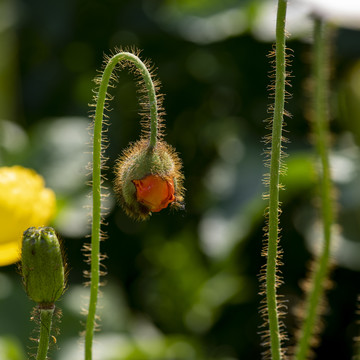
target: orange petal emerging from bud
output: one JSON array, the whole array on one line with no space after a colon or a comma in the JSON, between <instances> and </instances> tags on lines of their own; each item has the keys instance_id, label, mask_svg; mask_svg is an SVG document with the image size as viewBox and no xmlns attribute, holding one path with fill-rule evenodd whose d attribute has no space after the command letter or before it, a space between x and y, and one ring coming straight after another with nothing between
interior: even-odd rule
<instances>
[{"instance_id":1,"label":"orange petal emerging from bud","mask_svg":"<svg viewBox=\"0 0 360 360\"><path fill-rule=\"evenodd\" d=\"M175 209L183 207L183 197L184 193L183 182L183 176L181 172L181 162L178 156L172 147L163 141L159 140L155 147L150 148L148 139L141 139L127 148L119 159L116 166L115 172L116 176L115 181L115 189L117 193L121 204L128 215L133 218L139 220L146 220L150 216L152 212L158 212L169 206Z\"/></svg>"},{"instance_id":2,"label":"orange petal emerging from bud","mask_svg":"<svg viewBox=\"0 0 360 360\"><path fill-rule=\"evenodd\" d=\"M137 201L141 203L147 207L151 212L158 212L166 207L175 200L174 191L174 183L172 179L166 180L161 177L157 175L148 175L143 178L139 180L134 180L132 181L136 188L136 195Z\"/></svg>"}]
</instances>

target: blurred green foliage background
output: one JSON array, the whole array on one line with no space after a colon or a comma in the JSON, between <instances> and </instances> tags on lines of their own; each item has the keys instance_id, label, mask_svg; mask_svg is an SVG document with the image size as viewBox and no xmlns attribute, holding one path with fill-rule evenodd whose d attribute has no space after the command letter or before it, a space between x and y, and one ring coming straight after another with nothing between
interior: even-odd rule
<instances>
[{"instance_id":1,"label":"blurred green foliage background","mask_svg":"<svg viewBox=\"0 0 360 360\"><path fill-rule=\"evenodd\" d=\"M131 359L231 360L240 359L259 359L263 349L260 345L261 320L258 309L260 303L258 274L265 261L260 255L263 241L264 209L262 176L265 172L262 137L267 134L263 120L267 118L269 73L271 66L267 57L273 40L276 4L268 1L209 1L71 0L55 1L33 0L0 0L0 160L2 166L18 164L36 169L57 193L58 213L53 223L63 240L69 265L68 289L59 303L63 316L57 326L61 330L50 358L59 360L82 359L80 336L85 318L80 312L85 306L88 289L83 287L83 271L87 269L82 250L89 228L89 191L86 165L90 160L88 104L92 102L93 79L101 67L104 53L108 54L116 47L136 46L156 67L165 98L167 140L182 156L185 174L186 209L179 212L163 211L142 224L128 219L117 205L111 187L113 176L112 165L125 146L139 137L139 105L132 76L122 71L111 103L107 175L110 195L106 203L109 209L106 216L108 239L102 243L102 251L109 256L103 263L107 271L100 301L101 332L96 337L95 359L108 360ZM331 158L339 202L338 214L341 231L334 254L333 288L329 293L322 341L316 352L316 359L350 359L353 352L353 337L358 334L356 307L360 276L360 164L360 32L341 26L334 38L331 102L333 142ZM295 308L303 296L299 284L306 274L307 264L318 247L316 180L314 154L306 118L311 98L309 83L311 43L311 20L296 4L289 10L289 47L293 50L291 99L285 108L293 115L287 122L288 175L283 180L287 191L282 192L283 210L281 217L284 284L279 291L287 299L288 313L285 322L292 340L295 326ZM0 269L0 359L21 360L34 345L30 313L33 305L23 291L15 265Z\"/></svg>"}]
</instances>

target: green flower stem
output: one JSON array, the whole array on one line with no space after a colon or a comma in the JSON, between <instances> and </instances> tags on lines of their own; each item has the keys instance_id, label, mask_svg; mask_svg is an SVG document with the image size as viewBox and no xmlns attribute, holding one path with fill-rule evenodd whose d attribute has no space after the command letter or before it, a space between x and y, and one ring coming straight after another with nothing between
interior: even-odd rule
<instances>
[{"instance_id":1,"label":"green flower stem","mask_svg":"<svg viewBox=\"0 0 360 360\"><path fill-rule=\"evenodd\" d=\"M52 319L55 307L55 305L53 308L49 309L40 309L40 336L37 355L36 360L45 360L47 359L47 355L49 344L50 333L51 329Z\"/></svg>"},{"instance_id":2,"label":"green flower stem","mask_svg":"<svg viewBox=\"0 0 360 360\"><path fill-rule=\"evenodd\" d=\"M329 72L328 56L329 40L329 27L320 20L316 19L314 29L314 62L313 66L314 88L313 130L315 137L316 146L321 165L320 184L322 217L323 227L323 246L322 253L316 262L317 266L314 272L311 281L311 288L306 300L305 309L305 318L301 329L300 336L296 351L296 360L307 359L310 346L310 341L314 333L314 329L319 311L319 304L324 292L324 285L329 272L329 267L331 236L331 228L334 220L334 216L332 194L332 187L328 153L329 145L328 106L327 102L328 98Z\"/></svg>"},{"instance_id":3,"label":"green flower stem","mask_svg":"<svg viewBox=\"0 0 360 360\"><path fill-rule=\"evenodd\" d=\"M103 72L97 96L97 100L95 114L93 143L93 176L92 180L93 196L92 221L91 252L91 278L90 297L85 338L85 360L92 360L92 346L96 312L97 301L100 277L99 273L100 259L100 234L101 212L101 167L102 161L101 157L102 147L102 133L104 110L107 99L107 89L114 69L120 61L128 61L133 63L139 70L143 78L148 93L150 104L150 141L149 146L153 147L156 145L158 124L157 111L157 103L155 89L151 76L146 66L136 55L126 52L121 52L111 57L106 66Z\"/></svg>"},{"instance_id":4,"label":"green flower stem","mask_svg":"<svg viewBox=\"0 0 360 360\"><path fill-rule=\"evenodd\" d=\"M287 0L279 0L278 4L276 30L276 69L275 92L275 101L272 128L272 139L270 169L269 196L268 240L266 278L266 296L269 326L271 356L272 360L277 360L281 359L281 343L278 314L277 297L276 291L278 239L279 227L278 228L279 214L279 179L281 163L281 147L282 131L284 110L285 92L286 70L285 45L285 23L287 4Z\"/></svg>"}]
</instances>

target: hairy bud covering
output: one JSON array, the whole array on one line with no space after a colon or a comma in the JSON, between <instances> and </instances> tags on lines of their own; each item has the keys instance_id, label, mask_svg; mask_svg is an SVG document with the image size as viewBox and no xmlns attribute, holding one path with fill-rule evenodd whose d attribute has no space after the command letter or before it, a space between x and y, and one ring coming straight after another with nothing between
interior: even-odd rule
<instances>
[{"instance_id":1,"label":"hairy bud covering","mask_svg":"<svg viewBox=\"0 0 360 360\"><path fill-rule=\"evenodd\" d=\"M158 141L155 147L150 147L147 140L144 139L130 145L120 158L117 163L115 171L116 175L115 185L115 189L118 194L121 204L128 215L133 218L138 219L145 219L153 212L157 212L169 206L174 207L181 207L183 200L183 177L180 171L181 167L180 161L176 153L168 144L163 141Z\"/></svg>"}]
</instances>

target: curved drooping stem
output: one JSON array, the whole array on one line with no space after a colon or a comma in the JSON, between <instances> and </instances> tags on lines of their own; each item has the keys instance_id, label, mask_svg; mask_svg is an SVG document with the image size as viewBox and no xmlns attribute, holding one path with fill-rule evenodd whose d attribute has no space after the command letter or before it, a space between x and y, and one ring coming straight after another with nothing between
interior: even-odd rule
<instances>
[{"instance_id":1,"label":"curved drooping stem","mask_svg":"<svg viewBox=\"0 0 360 360\"><path fill-rule=\"evenodd\" d=\"M107 90L115 67L122 61L131 62L139 71L143 79L147 92L149 101L150 121L150 126L149 147L155 147L158 136L158 106L154 83L150 73L145 64L134 54L127 52L119 52L110 58L106 65L101 77L96 100L96 107L94 121L93 145L92 192L93 199L92 210L91 257L91 274L90 297L86 327L85 342L85 360L92 360L92 346L95 323L96 310L100 277L100 268L101 207L101 181L102 149L102 130L103 126L104 110L107 100Z\"/></svg>"}]
</instances>

